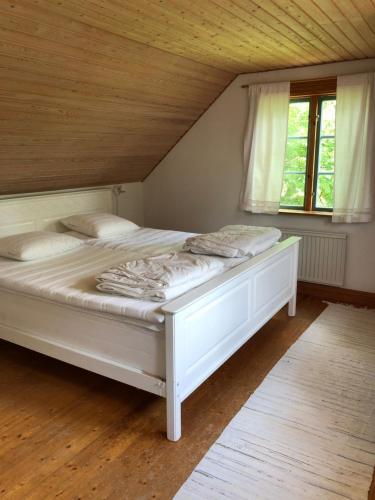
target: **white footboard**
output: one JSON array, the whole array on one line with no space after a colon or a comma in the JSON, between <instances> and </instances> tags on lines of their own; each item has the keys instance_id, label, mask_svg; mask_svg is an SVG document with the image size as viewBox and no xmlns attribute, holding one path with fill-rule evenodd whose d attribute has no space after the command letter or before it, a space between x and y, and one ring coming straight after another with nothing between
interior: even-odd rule
<instances>
[{"instance_id":1,"label":"white footboard","mask_svg":"<svg viewBox=\"0 0 375 500\"><path fill-rule=\"evenodd\" d=\"M294 316L295 310L299 237L291 237L273 248L225 273L168 304L163 309L166 315L166 373L167 395L167 434L169 439L175 441L181 437L181 419L180 412L181 402L187 397L270 319L280 309L289 301L289 314Z\"/></svg>"}]
</instances>

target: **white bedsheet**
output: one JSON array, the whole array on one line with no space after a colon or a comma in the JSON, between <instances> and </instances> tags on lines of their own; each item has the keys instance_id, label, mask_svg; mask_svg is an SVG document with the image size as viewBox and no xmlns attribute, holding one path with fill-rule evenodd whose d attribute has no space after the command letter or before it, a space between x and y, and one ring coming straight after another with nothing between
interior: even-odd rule
<instances>
[{"instance_id":1,"label":"white bedsheet","mask_svg":"<svg viewBox=\"0 0 375 500\"><path fill-rule=\"evenodd\" d=\"M96 290L95 276L113 265L129 260L162 253L172 250L180 250L186 238L192 234L180 232L149 229L145 228L137 230L122 237L111 238L98 240L92 239L85 240L85 244L77 249L56 257L30 262L18 262L0 257L0 287L48 299L53 301L91 310L118 315L129 318L159 324L164 322L164 315L159 308L165 303L157 303L149 301L103 294ZM225 259L226 269L240 263L243 259Z\"/></svg>"}]
</instances>

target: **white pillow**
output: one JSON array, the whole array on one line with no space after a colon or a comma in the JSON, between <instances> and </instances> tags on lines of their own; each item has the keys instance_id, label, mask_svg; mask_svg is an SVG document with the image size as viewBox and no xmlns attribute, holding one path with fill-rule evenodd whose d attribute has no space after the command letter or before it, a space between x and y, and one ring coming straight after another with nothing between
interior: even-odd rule
<instances>
[{"instance_id":1,"label":"white pillow","mask_svg":"<svg viewBox=\"0 0 375 500\"><path fill-rule=\"evenodd\" d=\"M63 233L58 233L42 231L33 231L35 232L22 233L0 238L0 256L22 261L29 261L49 257L63 253L73 249L81 245L83 241Z\"/></svg>"},{"instance_id":2,"label":"white pillow","mask_svg":"<svg viewBox=\"0 0 375 500\"><path fill-rule=\"evenodd\" d=\"M77 238L81 240L88 240L92 238L82 233L76 231L70 230L68 232L67 230L64 234Z\"/></svg>"},{"instance_id":3,"label":"white pillow","mask_svg":"<svg viewBox=\"0 0 375 500\"><path fill-rule=\"evenodd\" d=\"M74 215L60 221L67 227L72 230L82 233L95 238L100 238L107 237L129 232L139 228L139 226L123 218L107 213L100 213L98 214L86 214Z\"/></svg>"}]
</instances>

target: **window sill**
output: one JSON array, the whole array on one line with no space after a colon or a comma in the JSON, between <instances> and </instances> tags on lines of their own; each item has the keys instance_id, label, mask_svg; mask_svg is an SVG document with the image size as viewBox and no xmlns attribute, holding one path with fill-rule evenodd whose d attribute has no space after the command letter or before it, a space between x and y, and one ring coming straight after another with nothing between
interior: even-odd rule
<instances>
[{"instance_id":1,"label":"window sill","mask_svg":"<svg viewBox=\"0 0 375 500\"><path fill-rule=\"evenodd\" d=\"M281 214L297 215L304 216L315 216L332 217L332 212L320 211L306 211L300 210L284 209L280 209L279 212Z\"/></svg>"}]
</instances>

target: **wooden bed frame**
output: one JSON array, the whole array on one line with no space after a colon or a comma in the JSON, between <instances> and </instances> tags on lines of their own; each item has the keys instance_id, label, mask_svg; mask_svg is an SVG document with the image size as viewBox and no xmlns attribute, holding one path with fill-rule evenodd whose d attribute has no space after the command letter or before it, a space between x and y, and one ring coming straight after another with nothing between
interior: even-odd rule
<instances>
[{"instance_id":1,"label":"wooden bed frame","mask_svg":"<svg viewBox=\"0 0 375 500\"><path fill-rule=\"evenodd\" d=\"M162 309L165 314L165 378L153 376L133 367L103 356L101 352L90 351L65 343L51 341L45 335L49 322L39 323L39 330L24 325L10 324L5 321L7 304L6 294L0 302L0 338L153 393L167 398L167 438L176 442L181 436L181 403L288 302L288 314L294 317L296 309L297 271L299 237L291 237L259 255L231 269L168 303ZM0 236L38 229L63 230L58 220L74 213L90 213L113 210L112 192L108 189L79 192L69 192L19 198L0 199ZM70 308L76 316L77 331L82 327L81 315L88 316L91 312ZM50 313L48 307L58 310L65 306L45 303L43 317ZM30 302L38 298L26 297ZM108 328L105 335L110 335Z\"/></svg>"}]
</instances>

